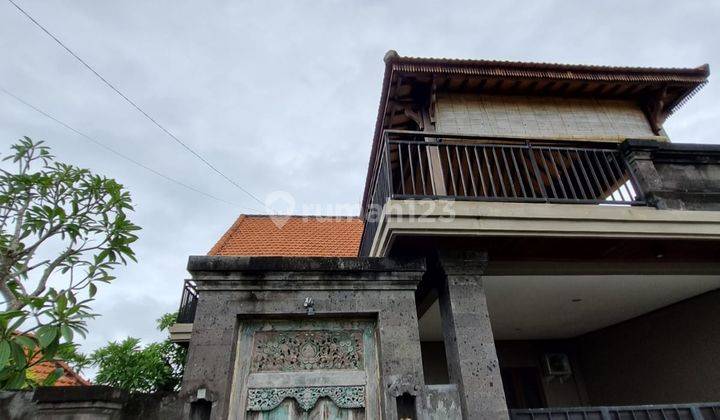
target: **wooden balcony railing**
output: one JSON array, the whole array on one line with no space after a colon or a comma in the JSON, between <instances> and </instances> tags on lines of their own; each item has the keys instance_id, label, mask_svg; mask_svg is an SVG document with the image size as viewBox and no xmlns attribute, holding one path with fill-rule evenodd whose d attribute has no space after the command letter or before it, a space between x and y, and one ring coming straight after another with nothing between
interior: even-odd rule
<instances>
[{"instance_id":1,"label":"wooden balcony railing","mask_svg":"<svg viewBox=\"0 0 720 420\"><path fill-rule=\"evenodd\" d=\"M499 137L495 138L422 132L386 130L384 136L366 215L366 226L360 252L368 251L377 228L376 223L383 206L388 199L436 199L552 203L627 205L644 205L643 195L633 174L617 145L612 143L555 141Z\"/></svg>"},{"instance_id":2,"label":"wooden balcony railing","mask_svg":"<svg viewBox=\"0 0 720 420\"><path fill-rule=\"evenodd\" d=\"M695 403L691 404L655 405L633 406L581 407L571 408L514 409L510 411L510 420L720 420L720 403Z\"/></svg>"}]
</instances>

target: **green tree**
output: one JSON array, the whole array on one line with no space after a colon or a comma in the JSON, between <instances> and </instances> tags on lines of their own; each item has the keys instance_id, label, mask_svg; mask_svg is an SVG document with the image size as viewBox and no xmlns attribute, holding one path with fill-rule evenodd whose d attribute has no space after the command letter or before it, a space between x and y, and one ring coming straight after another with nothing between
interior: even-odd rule
<instances>
[{"instance_id":1,"label":"green tree","mask_svg":"<svg viewBox=\"0 0 720 420\"><path fill-rule=\"evenodd\" d=\"M107 345L95 351L90 358L91 362L98 367L98 372L95 378L95 383L117 387L133 392L165 392L179 389L182 378L186 355L186 349L170 341L169 337L164 341L141 346L140 339L129 337L120 342L111 342ZM157 328L161 331L166 331L175 321L177 314L169 313L157 320Z\"/></svg>"},{"instance_id":2,"label":"green tree","mask_svg":"<svg viewBox=\"0 0 720 420\"><path fill-rule=\"evenodd\" d=\"M114 180L68 164L57 162L46 145L26 137L11 146L11 153L2 160L0 168L0 300L0 389L16 389L36 385L27 375L28 369L38 363L63 355L72 354L75 347L73 341L76 333L84 337L87 332L86 320L95 316L89 305L96 293L98 283L110 283L115 278L110 274L115 267L135 258L131 245L138 237L134 234L139 228L128 219L126 213L133 210L129 193ZM44 384L53 384L62 373L59 368Z\"/></svg>"}]
</instances>

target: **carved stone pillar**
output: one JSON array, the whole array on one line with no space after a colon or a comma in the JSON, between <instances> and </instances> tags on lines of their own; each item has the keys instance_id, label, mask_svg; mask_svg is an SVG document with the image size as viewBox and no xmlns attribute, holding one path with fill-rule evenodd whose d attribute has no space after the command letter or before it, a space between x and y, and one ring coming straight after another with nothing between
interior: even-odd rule
<instances>
[{"instance_id":1,"label":"carved stone pillar","mask_svg":"<svg viewBox=\"0 0 720 420\"><path fill-rule=\"evenodd\" d=\"M391 301L385 304L392 306L392 310L379 313L378 321L379 325L378 335L381 346L380 368L381 372L381 385L383 389L383 418L389 420L398 420L397 399L406 394L415 399L415 408L418 418L424 418L422 403L424 398L424 378L417 317L414 293L394 296Z\"/></svg>"},{"instance_id":2,"label":"carved stone pillar","mask_svg":"<svg viewBox=\"0 0 720 420\"><path fill-rule=\"evenodd\" d=\"M461 254L441 255L440 262L445 278L439 291L439 300L450 381L458 385L463 418L468 419L496 419L508 418L506 404L492 330L482 280L482 276L487 264L487 254L478 252L466 252Z\"/></svg>"}]
</instances>

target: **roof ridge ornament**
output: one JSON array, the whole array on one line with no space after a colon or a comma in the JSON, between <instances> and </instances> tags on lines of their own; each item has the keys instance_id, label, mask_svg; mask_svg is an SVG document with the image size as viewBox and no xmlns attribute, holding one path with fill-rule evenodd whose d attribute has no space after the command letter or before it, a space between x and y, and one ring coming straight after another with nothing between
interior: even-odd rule
<instances>
[{"instance_id":1,"label":"roof ridge ornament","mask_svg":"<svg viewBox=\"0 0 720 420\"><path fill-rule=\"evenodd\" d=\"M389 49L384 56L383 61L387 64L389 64L399 59L400 57L397 51L392 49Z\"/></svg>"}]
</instances>

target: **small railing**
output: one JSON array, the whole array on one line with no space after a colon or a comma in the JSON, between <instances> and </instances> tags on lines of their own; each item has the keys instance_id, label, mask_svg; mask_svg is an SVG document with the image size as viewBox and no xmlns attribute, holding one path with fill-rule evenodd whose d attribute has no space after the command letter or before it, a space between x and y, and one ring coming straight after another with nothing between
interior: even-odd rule
<instances>
[{"instance_id":1,"label":"small railing","mask_svg":"<svg viewBox=\"0 0 720 420\"><path fill-rule=\"evenodd\" d=\"M184 283L182 296L177 318L177 323L193 323L197 306L198 294L194 282L190 280L186 280Z\"/></svg>"},{"instance_id":2,"label":"small railing","mask_svg":"<svg viewBox=\"0 0 720 420\"><path fill-rule=\"evenodd\" d=\"M464 200L615 205L644 205L643 194L633 173L617 145L609 143L471 136L405 131L385 130L366 215L366 225L361 247L361 255L369 250L377 228L377 217L387 199L441 199Z\"/></svg>"},{"instance_id":3,"label":"small railing","mask_svg":"<svg viewBox=\"0 0 720 420\"><path fill-rule=\"evenodd\" d=\"M720 403L693 403L691 404L656 405L632 406L583 407L567 408L517 409L510 410L510 420L554 420L558 419L567 420L720 420Z\"/></svg>"}]
</instances>

